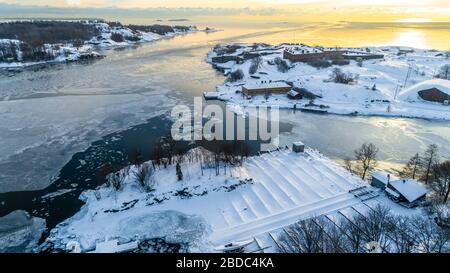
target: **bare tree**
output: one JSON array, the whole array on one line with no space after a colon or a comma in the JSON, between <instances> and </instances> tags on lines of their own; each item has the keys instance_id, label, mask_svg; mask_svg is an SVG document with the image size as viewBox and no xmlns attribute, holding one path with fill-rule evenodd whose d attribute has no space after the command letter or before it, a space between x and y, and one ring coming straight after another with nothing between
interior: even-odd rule
<instances>
[{"instance_id":1,"label":"bare tree","mask_svg":"<svg viewBox=\"0 0 450 273\"><path fill-rule=\"evenodd\" d=\"M370 143L364 143L360 148L354 151L356 159L360 165L361 169L362 169L361 174L362 179L364 180L368 172L372 170L377 164L377 161L376 157L379 150L374 144Z\"/></svg>"},{"instance_id":2,"label":"bare tree","mask_svg":"<svg viewBox=\"0 0 450 273\"><path fill-rule=\"evenodd\" d=\"M307 219L309 220L304 220L292 225L285 229L285 233L279 239L280 251L287 253L320 253L324 252L323 244L324 240L324 235L323 230L311 219Z\"/></svg>"},{"instance_id":3,"label":"bare tree","mask_svg":"<svg viewBox=\"0 0 450 273\"><path fill-rule=\"evenodd\" d=\"M279 57L276 57L274 60L274 62L276 65L279 72L285 73L291 68L286 61Z\"/></svg>"},{"instance_id":4,"label":"bare tree","mask_svg":"<svg viewBox=\"0 0 450 273\"><path fill-rule=\"evenodd\" d=\"M244 74L242 70L241 69L237 69L237 70L230 73L227 79L228 82L235 82L240 80L244 78Z\"/></svg>"},{"instance_id":5,"label":"bare tree","mask_svg":"<svg viewBox=\"0 0 450 273\"><path fill-rule=\"evenodd\" d=\"M363 65L363 59L359 57L356 59L356 62L358 67L362 67Z\"/></svg>"},{"instance_id":6,"label":"bare tree","mask_svg":"<svg viewBox=\"0 0 450 273\"><path fill-rule=\"evenodd\" d=\"M350 158L345 158L344 161L344 165L347 171L348 171L353 174L355 173L355 171L353 167L353 163Z\"/></svg>"},{"instance_id":7,"label":"bare tree","mask_svg":"<svg viewBox=\"0 0 450 273\"><path fill-rule=\"evenodd\" d=\"M154 189L154 179L153 174L154 176L154 170L153 166L147 163L143 163L145 164L138 165L134 171L135 178L136 180L142 188L146 191L150 191Z\"/></svg>"},{"instance_id":8,"label":"bare tree","mask_svg":"<svg viewBox=\"0 0 450 273\"><path fill-rule=\"evenodd\" d=\"M439 199L439 201L443 203L447 203L450 192L450 160L448 160L444 162L439 164L434 165L432 169L433 177L433 178L430 184L431 187L434 191Z\"/></svg>"},{"instance_id":9,"label":"bare tree","mask_svg":"<svg viewBox=\"0 0 450 273\"><path fill-rule=\"evenodd\" d=\"M447 65L442 66L439 70L436 76L434 77L448 80L450 80L450 64L445 64Z\"/></svg>"},{"instance_id":10,"label":"bare tree","mask_svg":"<svg viewBox=\"0 0 450 273\"><path fill-rule=\"evenodd\" d=\"M436 214L436 219L435 217L436 223L440 226L447 227L447 229L450 225L450 208L445 204L437 204L439 205L434 205L432 209L435 214Z\"/></svg>"},{"instance_id":11,"label":"bare tree","mask_svg":"<svg viewBox=\"0 0 450 273\"><path fill-rule=\"evenodd\" d=\"M253 58L251 64L249 68L249 74L255 74L258 70L259 69L262 62L262 58L260 57L255 57L257 58Z\"/></svg>"},{"instance_id":12,"label":"bare tree","mask_svg":"<svg viewBox=\"0 0 450 273\"><path fill-rule=\"evenodd\" d=\"M354 221L360 223L360 226L363 232L366 237L367 242L377 242L383 250L388 248L390 242L386 236L389 221L390 211L388 207L377 205L377 207L372 210L370 210L368 214L364 216L360 215L356 217Z\"/></svg>"},{"instance_id":13,"label":"bare tree","mask_svg":"<svg viewBox=\"0 0 450 273\"><path fill-rule=\"evenodd\" d=\"M111 186L117 191L119 191L122 187L125 180L125 179L129 173L129 167L127 167L117 172L109 174L107 177L109 186Z\"/></svg>"},{"instance_id":14,"label":"bare tree","mask_svg":"<svg viewBox=\"0 0 450 273\"><path fill-rule=\"evenodd\" d=\"M358 81L359 75L357 74L347 73L343 72L340 68L334 68L330 76L330 80L336 83L344 84L348 84L353 83Z\"/></svg>"},{"instance_id":15,"label":"bare tree","mask_svg":"<svg viewBox=\"0 0 450 273\"><path fill-rule=\"evenodd\" d=\"M181 168L180 162L178 161L177 160L176 169L176 173L178 180L178 181L182 181L183 179L183 174Z\"/></svg>"},{"instance_id":16,"label":"bare tree","mask_svg":"<svg viewBox=\"0 0 450 273\"><path fill-rule=\"evenodd\" d=\"M440 253L446 251L445 247L450 238L449 229L441 228L436 224L428 219L422 216L416 216L411 218L411 224L415 231L414 235L418 243L418 250L422 252L431 253Z\"/></svg>"},{"instance_id":17,"label":"bare tree","mask_svg":"<svg viewBox=\"0 0 450 273\"><path fill-rule=\"evenodd\" d=\"M362 231L361 222L359 222L353 223L346 219L345 221L341 223L341 228L349 238L348 245L350 252L355 253L359 253L364 250L365 250L365 246L364 246L366 242L364 238L364 234Z\"/></svg>"},{"instance_id":18,"label":"bare tree","mask_svg":"<svg viewBox=\"0 0 450 273\"><path fill-rule=\"evenodd\" d=\"M424 171L424 175L423 179L425 182L425 184L428 184L433 165L437 163L438 161L438 149L437 145L433 144L432 144L430 145L429 145L423 156L421 160L421 165Z\"/></svg>"},{"instance_id":19,"label":"bare tree","mask_svg":"<svg viewBox=\"0 0 450 273\"><path fill-rule=\"evenodd\" d=\"M418 153L416 153L408 162L405 166L402 172L402 175L406 176L411 177L414 179L418 173L420 166L420 157Z\"/></svg>"},{"instance_id":20,"label":"bare tree","mask_svg":"<svg viewBox=\"0 0 450 273\"><path fill-rule=\"evenodd\" d=\"M325 235L324 242L324 252L329 253L344 253L349 252L348 244L347 239L344 235L340 228L339 228L334 224L326 220L322 217L315 219L315 223L322 228Z\"/></svg>"},{"instance_id":21,"label":"bare tree","mask_svg":"<svg viewBox=\"0 0 450 273\"><path fill-rule=\"evenodd\" d=\"M414 232L411 225L411 220L409 217L399 216L392 216L389 220L387 227L389 236L392 240L395 248L395 253L409 253L413 252L416 246L416 242Z\"/></svg>"}]
</instances>

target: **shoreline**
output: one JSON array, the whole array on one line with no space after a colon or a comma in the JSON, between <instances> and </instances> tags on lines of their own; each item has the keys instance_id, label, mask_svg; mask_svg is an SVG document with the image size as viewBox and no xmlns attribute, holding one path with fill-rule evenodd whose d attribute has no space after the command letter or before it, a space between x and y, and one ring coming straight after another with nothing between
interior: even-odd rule
<instances>
[{"instance_id":1,"label":"shoreline","mask_svg":"<svg viewBox=\"0 0 450 273\"><path fill-rule=\"evenodd\" d=\"M211 28L206 28L199 31L196 26L179 26L185 28L184 30L173 27L173 32L169 32L164 34L159 34L152 32L147 32L138 30L134 31L129 28L125 25L118 27L114 27L102 22L94 22L85 23L88 25L93 25L100 31L100 35L84 41L82 46L75 46L71 43L51 44L43 44L46 50L56 51L57 55L51 60L47 60L32 62L0 62L0 69L5 70L13 70L30 67L44 65L62 64L66 63L77 62L85 60L96 60L106 58L109 54L102 54L97 51L105 51L114 49L127 48L147 43L159 41L193 33L202 32L209 33L219 31ZM105 38L112 33L117 33L123 36L123 42L116 42L109 38ZM0 44L12 43L19 44L24 42L19 40L7 39L0 39ZM140 40L128 40L127 37L132 37Z\"/></svg>"},{"instance_id":2,"label":"shoreline","mask_svg":"<svg viewBox=\"0 0 450 273\"><path fill-rule=\"evenodd\" d=\"M235 109L240 107L245 109L248 108L253 108L266 107L270 108L276 106L281 110L289 110L298 111L311 114L322 115L333 115L351 117L375 117L390 118L416 119L434 122L450 122L450 115L448 118L444 117L439 118L437 117L435 118L423 116L407 115L397 114L393 113L389 114L373 113L365 113L357 112L359 113L350 112L346 113L337 111L333 111L328 108L323 111L325 112L314 111L320 109L311 108L309 112L308 109L302 108L297 108L288 106L272 105L249 105L243 106L238 103L229 102L228 100L218 98L217 101L224 102L227 107L237 115L242 115L242 111L238 111Z\"/></svg>"}]
</instances>

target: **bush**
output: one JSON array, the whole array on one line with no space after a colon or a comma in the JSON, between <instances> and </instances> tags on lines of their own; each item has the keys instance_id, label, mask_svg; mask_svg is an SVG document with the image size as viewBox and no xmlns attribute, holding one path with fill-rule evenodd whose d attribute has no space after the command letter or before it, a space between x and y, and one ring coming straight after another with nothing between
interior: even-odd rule
<instances>
[{"instance_id":1,"label":"bush","mask_svg":"<svg viewBox=\"0 0 450 273\"><path fill-rule=\"evenodd\" d=\"M340 69L339 68L335 68L330 76L330 80L336 83L344 84L348 84L356 82L358 78L358 75L355 75L351 73L346 73L344 72Z\"/></svg>"},{"instance_id":2,"label":"bush","mask_svg":"<svg viewBox=\"0 0 450 273\"><path fill-rule=\"evenodd\" d=\"M356 59L356 62L358 67L362 67L363 65L363 59L359 57Z\"/></svg>"},{"instance_id":3,"label":"bush","mask_svg":"<svg viewBox=\"0 0 450 273\"><path fill-rule=\"evenodd\" d=\"M439 70L436 76L434 77L442 79L450 80L450 64L445 64L447 65L442 66Z\"/></svg>"},{"instance_id":4,"label":"bush","mask_svg":"<svg viewBox=\"0 0 450 273\"><path fill-rule=\"evenodd\" d=\"M257 57L257 58L252 59L252 61L251 65L249 69L249 74L253 74L252 75L256 73L260 66L262 61L261 57Z\"/></svg>"},{"instance_id":5,"label":"bush","mask_svg":"<svg viewBox=\"0 0 450 273\"><path fill-rule=\"evenodd\" d=\"M124 38L123 35L122 35L119 33L112 33L111 36L111 40L113 40L113 41L118 43L123 42L124 42Z\"/></svg>"},{"instance_id":6,"label":"bush","mask_svg":"<svg viewBox=\"0 0 450 273\"><path fill-rule=\"evenodd\" d=\"M172 26L164 25L152 25L148 26L144 25L127 25L126 27L130 28L132 31L136 31L149 32L156 33L160 35L164 35L168 33L171 33L175 31L173 27Z\"/></svg>"},{"instance_id":7,"label":"bush","mask_svg":"<svg viewBox=\"0 0 450 273\"><path fill-rule=\"evenodd\" d=\"M107 177L108 184L109 186L114 188L117 191L121 190L124 182L129 172L129 168L125 168L125 169L119 171L115 173L109 174Z\"/></svg>"},{"instance_id":8,"label":"bush","mask_svg":"<svg viewBox=\"0 0 450 273\"><path fill-rule=\"evenodd\" d=\"M326 68L331 66L332 64L331 65L330 61L323 59L313 59L315 60L310 60L306 62L309 65L314 67L318 69L322 68Z\"/></svg>"},{"instance_id":9,"label":"bush","mask_svg":"<svg viewBox=\"0 0 450 273\"><path fill-rule=\"evenodd\" d=\"M338 66L349 65L350 63L350 61L345 59L335 59L332 61L332 65L340 65Z\"/></svg>"},{"instance_id":10,"label":"bush","mask_svg":"<svg viewBox=\"0 0 450 273\"><path fill-rule=\"evenodd\" d=\"M154 176L154 169L152 165L147 163L145 163L140 165L136 166L136 170L134 171L134 175L136 180L141 187L146 191L150 191L154 190L155 183Z\"/></svg>"},{"instance_id":11,"label":"bush","mask_svg":"<svg viewBox=\"0 0 450 273\"><path fill-rule=\"evenodd\" d=\"M302 95L303 98L313 100L317 98L318 96L315 95L315 94L304 88L294 88L292 89Z\"/></svg>"},{"instance_id":12,"label":"bush","mask_svg":"<svg viewBox=\"0 0 450 273\"><path fill-rule=\"evenodd\" d=\"M0 44L0 61L3 62L8 62L19 61L18 51L20 46L13 42L8 42L10 43L4 43Z\"/></svg>"},{"instance_id":13,"label":"bush","mask_svg":"<svg viewBox=\"0 0 450 273\"><path fill-rule=\"evenodd\" d=\"M124 38L128 41L135 42L137 42L141 40L138 36L132 35L134 36L127 36Z\"/></svg>"},{"instance_id":14,"label":"bush","mask_svg":"<svg viewBox=\"0 0 450 273\"><path fill-rule=\"evenodd\" d=\"M227 80L229 82L235 82L239 80L243 79L244 75L243 71L241 69L237 69L236 71L230 73Z\"/></svg>"},{"instance_id":15,"label":"bush","mask_svg":"<svg viewBox=\"0 0 450 273\"><path fill-rule=\"evenodd\" d=\"M274 61L277 66L278 71L284 73L286 73L290 68L286 61L279 57L276 57Z\"/></svg>"}]
</instances>

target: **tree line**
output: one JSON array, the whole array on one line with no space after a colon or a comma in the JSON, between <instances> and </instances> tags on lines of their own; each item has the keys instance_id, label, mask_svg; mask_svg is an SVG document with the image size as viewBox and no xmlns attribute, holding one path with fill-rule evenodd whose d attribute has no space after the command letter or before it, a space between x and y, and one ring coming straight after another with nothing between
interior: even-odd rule
<instances>
[{"instance_id":1,"label":"tree line","mask_svg":"<svg viewBox=\"0 0 450 273\"><path fill-rule=\"evenodd\" d=\"M300 221L286 228L276 240L279 252L286 253L359 253L370 252L399 253L444 253L449 251L449 229L441 227L426 217L419 215L410 217L393 214L388 208L378 205L375 209L370 209L366 216L355 211L354 217L342 216L339 221L326 216L316 217Z\"/></svg>"},{"instance_id":2,"label":"tree line","mask_svg":"<svg viewBox=\"0 0 450 273\"><path fill-rule=\"evenodd\" d=\"M187 151L193 147L181 142L175 141L170 135L161 138L154 143L153 148L147 158L140 149L131 149L128 153L128 166L119 170L108 164L103 167L100 174L106 177L108 185L118 191L121 190L126 179L132 174L133 180L137 182L145 191L149 192L155 190L155 182L154 175L157 170L166 169L170 166L175 165L175 175L180 182L184 179L183 164L199 163L202 177L205 170L209 169L214 171L215 176L231 174L230 168L242 165L244 159L250 155L250 149L245 141L205 141L196 143L195 146L202 146L198 149Z\"/></svg>"}]
</instances>

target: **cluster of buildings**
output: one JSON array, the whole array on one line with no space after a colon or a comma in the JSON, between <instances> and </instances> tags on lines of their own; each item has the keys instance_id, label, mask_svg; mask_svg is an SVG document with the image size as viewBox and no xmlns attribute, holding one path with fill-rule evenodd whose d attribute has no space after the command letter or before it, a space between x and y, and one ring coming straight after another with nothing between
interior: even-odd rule
<instances>
[{"instance_id":1,"label":"cluster of buildings","mask_svg":"<svg viewBox=\"0 0 450 273\"><path fill-rule=\"evenodd\" d=\"M285 44L283 55L283 58L289 60L293 62L306 62L323 59L330 60L335 60L342 59L353 60L360 59L364 60L375 59L383 59L385 55L381 54L374 54L369 52L359 51L348 49L339 48L319 47L311 47L307 45L303 44Z\"/></svg>"}]
</instances>

